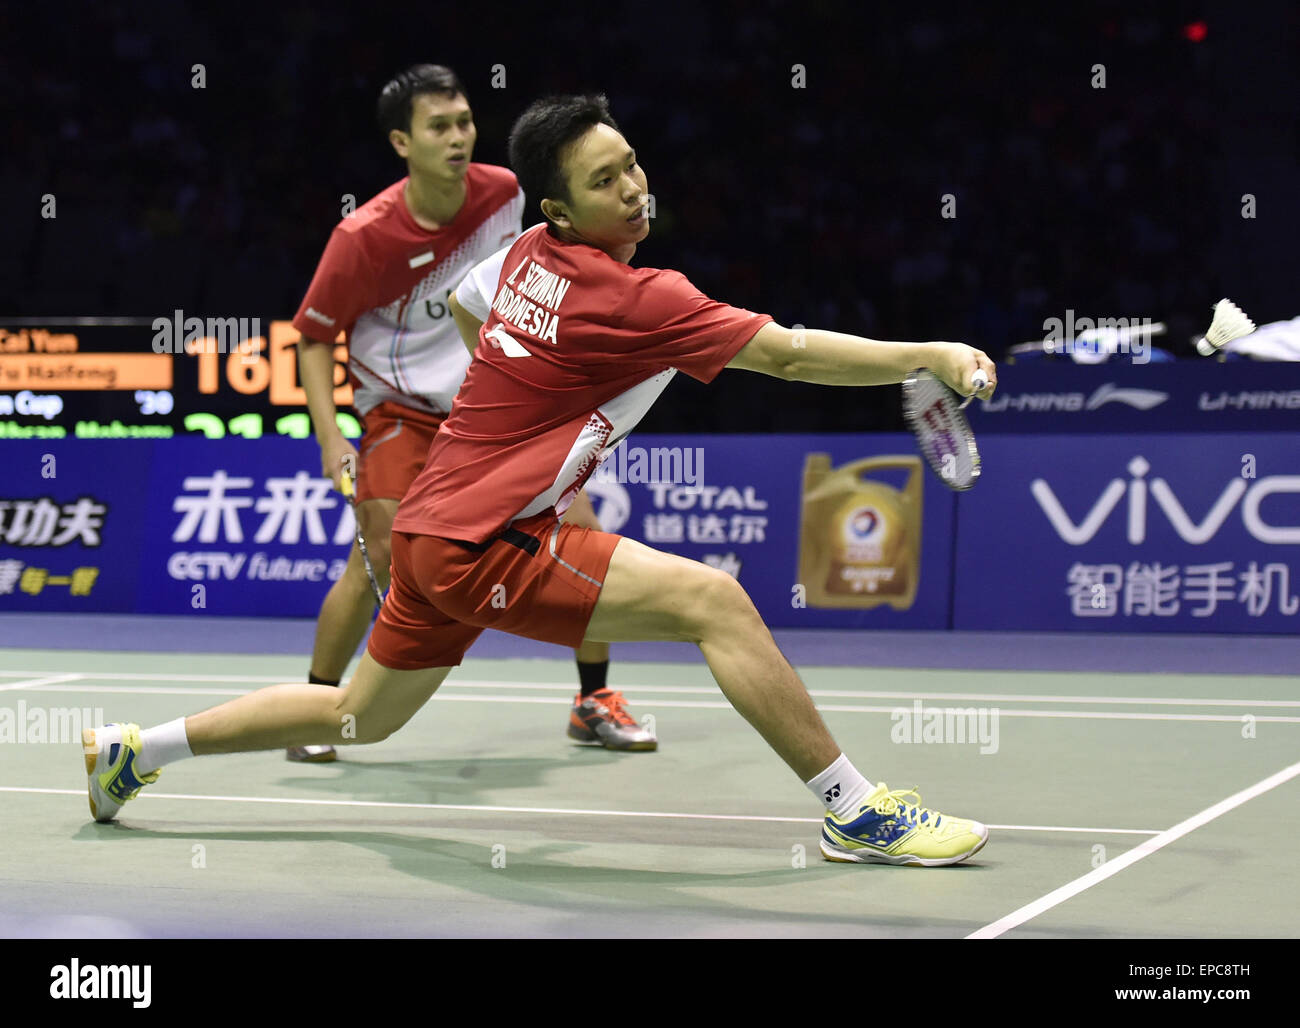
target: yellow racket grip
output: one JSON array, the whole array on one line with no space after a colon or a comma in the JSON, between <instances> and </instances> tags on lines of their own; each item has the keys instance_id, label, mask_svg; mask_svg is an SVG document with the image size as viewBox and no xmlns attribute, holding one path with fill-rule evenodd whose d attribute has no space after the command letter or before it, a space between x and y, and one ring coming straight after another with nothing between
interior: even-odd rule
<instances>
[{"instance_id":1,"label":"yellow racket grip","mask_svg":"<svg viewBox=\"0 0 1300 1028\"><path fill-rule=\"evenodd\" d=\"M344 470L341 475L340 484L342 494L350 500L354 494L354 489L352 479L348 472Z\"/></svg>"}]
</instances>

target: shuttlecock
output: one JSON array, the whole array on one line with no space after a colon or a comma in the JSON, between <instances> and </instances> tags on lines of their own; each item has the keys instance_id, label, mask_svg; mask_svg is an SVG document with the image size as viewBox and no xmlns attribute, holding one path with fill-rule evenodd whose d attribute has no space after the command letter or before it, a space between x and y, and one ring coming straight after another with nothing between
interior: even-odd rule
<instances>
[{"instance_id":1,"label":"shuttlecock","mask_svg":"<svg viewBox=\"0 0 1300 1028\"><path fill-rule=\"evenodd\" d=\"M1214 314L1211 325L1205 336L1197 342L1197 352L1206 357L1212 356L1231 341L1254 332L1256 328L1255 324L1242 310L1225 297L1214 305Z\"/></svg>"}]
</instances>

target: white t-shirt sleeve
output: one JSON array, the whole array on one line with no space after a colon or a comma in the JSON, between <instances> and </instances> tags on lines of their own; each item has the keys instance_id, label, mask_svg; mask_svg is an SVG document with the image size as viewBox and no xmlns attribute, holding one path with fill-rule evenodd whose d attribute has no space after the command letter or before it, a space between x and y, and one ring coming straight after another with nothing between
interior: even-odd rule
<instances>
[{"instance_id":1,"label":"white t-shirt sleeve","mask_svg":"<svg viewBox=\"0 0 1300 1028\"><path fill-rule=\"evenodd\" d=\"M487 321L506 257L514 241L512 241L490 257L474 266L461 282L456 291L456 298L463 307L480 321Z\"/></svg>"}]
</instances>

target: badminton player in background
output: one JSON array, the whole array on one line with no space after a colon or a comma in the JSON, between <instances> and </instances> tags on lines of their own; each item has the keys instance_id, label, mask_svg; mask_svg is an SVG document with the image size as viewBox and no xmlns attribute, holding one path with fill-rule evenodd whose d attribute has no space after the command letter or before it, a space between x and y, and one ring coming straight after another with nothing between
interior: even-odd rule
<instances>
[{"instance_id":1,"label":"badminton player in background","mask_svg":"<svg viewBox=\"0 0 1300 1028\"><path fill-rule=\"evenodd\" d=\"M359 744L387 738L423 707L485 627L575 647L583 640L674 640L698 645L724 695L798 776L825 810L820 847L827 860L935 866L965 860L988 841L984 824L923 808L915 793L868 781L833 741L809 695L737 581L718 569L614 535L559 522L560 515L610 446L625 438L679 369L706 383L729 366L791 380L846 386L898 384L913 368L924 365L959 393L970 395L979 371L987 378L980 396L991 397L997 376L986 354L963 344L886 342L820 330L791 331L758 314L710 300L676 272L629 266L648 230L646 176L601 97L560 97L536 102L517 120L510 138L511 163L527 195L538 199L547 222L525 231L503 257L470 370L416 480L402 501L392 529L392 584L356 674L343 690L278 684L142 732L132 724L85 730L83 744L92 816L107 821L169 762L191 756L336 742L348 730ZM845 403L871 402L862 393L846 393Z\"/></svg>"},{"instance_id":2,"label":"badminton player in background","mask_svg":"<svg viewBox=\"0 0 1300 1028\"><path fill-rule=\"evenodd\" d=\"M405 160L409 174L342 219L334 230L293 323L302 336L298 349L302 379L322 457L322 470L339 489L341 474L349 464L356 487L357 515L380 589L388 587L390 529L398 503L416 476L462 382L470 359L447 307L450 293L470 268L519 235L524 198L512 171L471 161L477 133L465 89L453 70L437 65L417 65L399 74L383 88L378 105L379 122L395 152ZM319 613L308 682L336 687L372 622L374 597L358 546L354 544L343 575L331 586ZM580 687L569 720L569 736L615 749L651 750L657 741L628 714L621 694L606 689L609 645L592 642L577 650ZM335 423L333 341L339 331L346 331L355 405L365 424L359 454ZM289 747L288 759L315 762L332 761L337 756L332 745ZM599 528L594 511L584 495L569 520Z\"/></svg>"}]
</instances>

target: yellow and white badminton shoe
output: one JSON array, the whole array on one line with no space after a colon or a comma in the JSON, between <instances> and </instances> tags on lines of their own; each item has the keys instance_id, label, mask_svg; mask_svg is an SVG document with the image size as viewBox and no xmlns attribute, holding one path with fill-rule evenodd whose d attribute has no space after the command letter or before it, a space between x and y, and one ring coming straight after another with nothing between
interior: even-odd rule
<instances>
[{"instance_id":1,"label":"yellow and white badminton shoe","mask_svg":"<svg viewBox=\"0 0 1300 1028\"><path fill-rule=\"evenodd\" d=\"M988 829L981 822L956 818L919 806L920 795L913 790L890 790L883 782L859 804L858 810L842 821L829 811L824 821L821 839L821 850L826 860L844 862L871 862L915 866L940 866L960 862L978 852L988 840ZM906 802L905 797L915 797L915 803Z\"/></svg>"},{"instance_id":2,"label":"yellow and white badminton shoe","mask_svg":"<svg viewBox=\"0 0 1300 1028\"><path fill-rule=\"evenodd\" d=\"M113 724L94 729L84 729L82 735L83 752L88 781L88 797L93 818L100 823L112 821L123 804L137 795L143 786L156 782L161 770L138 775L135 768L142 746L139 726L135 724Z\"/></svg>"}]
</instances>

